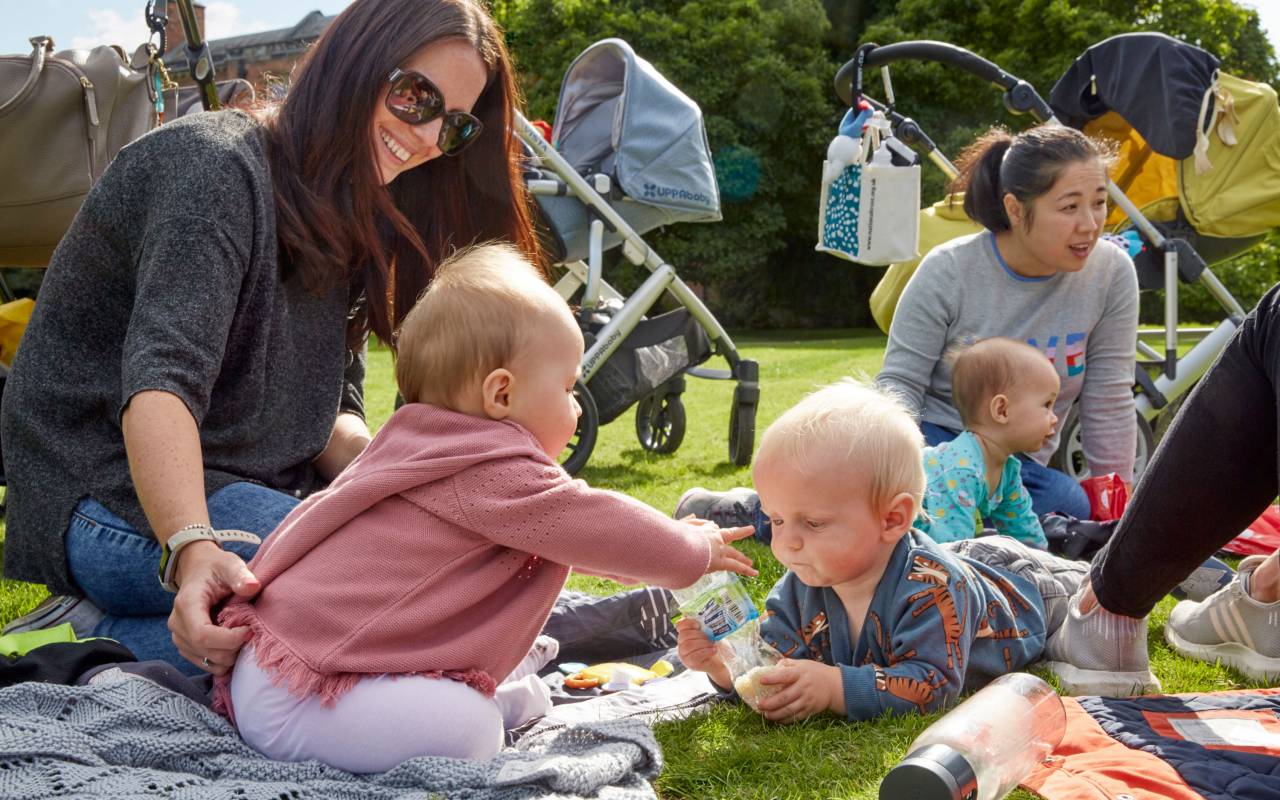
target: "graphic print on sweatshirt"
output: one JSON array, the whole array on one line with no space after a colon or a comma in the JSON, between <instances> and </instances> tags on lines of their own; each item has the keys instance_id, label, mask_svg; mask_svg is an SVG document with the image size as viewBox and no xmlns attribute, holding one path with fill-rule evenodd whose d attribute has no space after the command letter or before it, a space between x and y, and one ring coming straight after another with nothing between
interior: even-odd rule
<instances>
[{"instance_id":1,"label":"graphic print on sweatshirt","mask_svg":"<svg viewBox=\"0 0 1280 800\"><path fill-rule=\"evenodd\" d=\"M1059 355L1059 349L1061 343L1062 357L1065 362L1067 377L1074 377L1083 373L1085 369L1085 350L1086 332L1072 332L1063 337L1057 335L1049 336L1043 348L1035 337L1026 340L1029 345L1043 352L1052 364L1057 366Z\"/></svg>"}]
</instances>

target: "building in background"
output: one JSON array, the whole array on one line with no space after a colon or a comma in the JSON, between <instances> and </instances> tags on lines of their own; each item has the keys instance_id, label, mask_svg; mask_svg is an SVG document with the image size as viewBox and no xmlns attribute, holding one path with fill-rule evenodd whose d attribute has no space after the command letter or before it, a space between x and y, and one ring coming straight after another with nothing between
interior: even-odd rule
<instances>
[{"instance_id":1,"label":"building in background","mask_svg":"<svg viewBox=\"0 0 1280 800\"><path fill-rule=\"evenodd\" d=\"M208 41L214 64L216 80L221 81L239 78L249 81L259 95L270 94L272 86L283 85L295 64L337 15L327 16L317 10L309 13L291 27L247 34ZM186 40L175 0L167 0L166 52L162 58L175 81L184 86L195 83L189 75L184 45ZM195 2L194 7L202 35L205 29L205 6Z\"/></svg>"}]
</instances>

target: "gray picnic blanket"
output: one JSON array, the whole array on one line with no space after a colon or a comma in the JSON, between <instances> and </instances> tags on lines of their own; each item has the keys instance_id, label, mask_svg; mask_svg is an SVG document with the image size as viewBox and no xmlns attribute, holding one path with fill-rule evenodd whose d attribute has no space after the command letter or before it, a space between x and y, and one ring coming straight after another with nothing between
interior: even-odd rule
<instances>
[{"instance_id":1,"label":"gray picnic blanket","mask_svg":"<svg viewBox=\"0 0 1280 800\"><path fill-rule=\"evenodd\" d=\"M633 720L586 723L539 736L529 736L488 762L440 758L414 758L383 774L355 775L314 762L286 763L266 759L246 745L226 720L191 700L144 679L134 678L99 685L69 686L29 682L0 689L0 797L10 800L56 796L97 797L232 798L239 800L346 798L443 798L511 800L530 798L600 798L620 800L656 797L649 781L662 770L661 750L647 724Z\"/></svg>"}]
</instances>

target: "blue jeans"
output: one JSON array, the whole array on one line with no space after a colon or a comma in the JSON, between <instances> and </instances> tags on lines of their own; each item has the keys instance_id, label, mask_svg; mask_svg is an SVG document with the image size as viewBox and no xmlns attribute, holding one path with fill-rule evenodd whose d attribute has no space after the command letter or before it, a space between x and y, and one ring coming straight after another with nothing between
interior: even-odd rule
<instances>
[{"instance_id":1,"label":"blue jeans","mask_svg":"<svg viewBox=\"0 0 1280 800\"><path fill-rule=\"evenodd\" d=\"M175 597L160 586L157 576L161 547L151 535L143 534L95 500L86 497L75 508L66 536L67 559L71 575L86 596L106 614L92 634L117 640L130 649L139 660L163 659L189 675L202 674L198 667L183 659L174 645L166 623ZM265 539L299 502L295 497L255 484L243 482L229 485L207 498L212 527L250 531ZM258 546L241 543L228 543L225 547L249 561Z\"/></svg>"},{"instance_id":2,"label":"blue jeans","mask_svg":"<svg viewBox=\"0 0 1280 800\"><path fill-rule=\"evenodd\" d=\"M1087 494L1076 481L1064 473L1040 464L1024 454L1016 454L1021 463L1021 476L1023 484L1032 498L1033 510L1038 517L1056 511L1084 520L1091 517L1091 509ZM954 439L959 435L959 431L954 431L923 420L920 426L927 445L932 446Z\"/></svg>"}]
</instances>

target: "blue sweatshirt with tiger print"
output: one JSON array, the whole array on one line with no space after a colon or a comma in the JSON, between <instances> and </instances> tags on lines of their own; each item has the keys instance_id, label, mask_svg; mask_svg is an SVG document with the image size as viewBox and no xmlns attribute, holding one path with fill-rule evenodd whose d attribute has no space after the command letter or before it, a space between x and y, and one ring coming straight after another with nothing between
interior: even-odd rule
<instances>
[{"instance_id":1,"label":"blue sweatshirt with tiger print","mask_svg":"<svg viewBox=\"0 0 1280 800\"><path fill-rule=\"evenodd\" d=\"M931 712L947 705L964 690L977 688L1002 674L1019 670L1040 658L1046 638L1046 613L1040 593L1031 582L1001 567L989 565L953 552L913 529L898 542L873 597L855 643L843 603L832 589L806 586L789 570L767 597L762 637L785 657L818 661L841 669L847 719L854 721L874 718L884 713Z\"/></svg>"}]
</instances>

